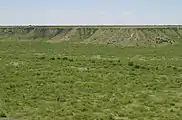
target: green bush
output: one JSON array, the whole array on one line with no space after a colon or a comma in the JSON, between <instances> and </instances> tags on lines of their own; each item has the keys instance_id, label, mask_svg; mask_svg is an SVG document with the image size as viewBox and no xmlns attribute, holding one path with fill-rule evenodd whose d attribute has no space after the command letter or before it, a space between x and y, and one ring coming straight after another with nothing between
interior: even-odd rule
<instances>
[{"instance_id":1,"label":"green bush","mask_svg":"<svg viewBox=\"0 0 182 120\"><path fill-rule=\"evenodd\" d=\"M69 57L65 56L64 55L63 60L67 61L65 60L68 60L68 58Z\"/></svg>"},{"instance_id":2,"label":"green bush","mask_svg":"<svg viewBox=\"0 0 182 120\"><path fill-rule=\"evenodd\" d=\"M43 60L47 57L44 56L40 56L42 57L38 57L38 59Z\"/></svg>"},{"instance_id":3,"label":"green bush","mask_svg":"<svg viewBox=\"0 0 182 120\"><path fill-rule=\"evenodd\" d=\"M140 65L134 65L134 68L139 69L140 67Z\"/></svg>"},{"instance_id":4,"label":"green bush","mask_svg":"<svg viewBox=\"0 0 182 120\"><path fill-rule=\"evenodd\" d=\"M59 60L61 60L61 58L59 57L56 58Z\"/></svg>"},{"instance_id":5,"label":"green bush","mask_svg":"<svg viewBox=\"0 0 182 120\"><path fill-rule=\"evenodd\" d=\"M129 63L128 61L128 66L133 66L134 64L134 63L130 61Z\"/></svg>"},{"instance_id":6,"label":"green bush","mask_svg":"<svg viewBox=\"0 0 182 120\"><path fill-rule=\"evenodd\" d=\"M96 63L96 61L95 60L91 60L91 63Z\"/></svg>"},{"instance_id":7,"label":"green bush","mask_svg":"<svg viewBox=\"0 0 182 120\"><path fill-rule=\"evenodd\" d=\"M4 113L6 112L0 111L0 118L6 118L8 116Z\"/></svg>"},{"instance_id":8,"label":"green bush","mask_svg":"<svg viewBox=\"0 0 182 120\"><path fill-rule=\"evenodd\" d=\"M55 58L53 57L51 57L50 60L55 60Z\"/></svg>"},{"instance_id":9,"label":"green bush","mask_svg":"<svg viewBox=\"0 0 182 120\"><path fill-rule=\"evenodd\" d=\"M72 62L74 61L73 58L70 58L69 61Z\"/></svg>"}]
</instances>

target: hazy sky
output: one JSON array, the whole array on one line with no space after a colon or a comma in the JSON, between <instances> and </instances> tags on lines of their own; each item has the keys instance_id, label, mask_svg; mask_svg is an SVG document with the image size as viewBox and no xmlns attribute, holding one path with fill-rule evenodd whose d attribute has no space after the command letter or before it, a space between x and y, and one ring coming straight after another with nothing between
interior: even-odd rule
<instances>
[{"instance_id":1,"label":"hazy sky","mask_svg":"<svg viewBox=\"0 0 182 120\"><path fill-rule=\"evenodd\" d=\"M39 24L43 25L48 24L55 25L78 24L182 24L182 0L0 0L0 25L30 25Z\"/></svg>"}]
</instances>

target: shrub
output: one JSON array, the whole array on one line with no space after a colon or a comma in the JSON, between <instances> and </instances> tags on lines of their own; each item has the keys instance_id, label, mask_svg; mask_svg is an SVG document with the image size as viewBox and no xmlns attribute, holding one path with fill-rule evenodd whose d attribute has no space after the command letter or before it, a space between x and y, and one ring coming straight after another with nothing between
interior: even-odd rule
<instances>
[{"instance_id":1,"label":"shrub","mask_svg":"<svg viewBox=\"0 0 182 120\"><path fill-rule=\"evenodd\" d=\"M135 65L135 66L133 67L137 69L141 67L139 65Z\"/></svg>"},{"instance_id":2,"label":"shrub","mask_svg":"<svg viewBox=\"0 0 182 120\"><path fill-rule=\"evenodd\" d=\"M176 68L174 65L173 70L177 70L177 66Z\"/></svg>"},{"instance_id":3,"label":"shrub","mask_svg":"<svg viewBox=\"0 0 182 120\"><path fill-rule=\"evenodd\" d=\"M71 58L68 60L71 62L75 61Z\"/></svg>"},{"instance_id":4,"label":"shrub","mask_svg":"<svg viewBox=\"0 0 182 120\"><path fill-rule=\"evenodd\" d=\"M173 66L173 70L180 72L182 71L182 67L179 67Z\"/></svg>"},{"instance_id":5,"label":"shrub","mask_svg":"<svg viewBox=\"0 0 182 120\"><path fill-rule=\"evenodd\" d=\"M0 118L6 118L8 116L4 113L6 112L0 111Z\"/></svg>"},{"instance_id":6,"label":"shrub","mask_svg":"<svg viewBox=\"0 0 182 120\"><path fill-rule=\"evenodd\" d=\"M40 73L37 72L36 75L39 76L40 76Z\"/></svg>"},{"instance_id":7,"label":"shrub","mask_svg":"<svg viewBox=\"0 0 182 120\"><path fill-rule=\"evenodd\" d=\"M109 68L109 66L108 65L104 65L103 68Z\"/></svg>"},{"instance_id":8,"label":"shrub","mask_svg":"<svg viewBox=\"0 0 182 120\"><path fill-rule=\"evenodd\" d=\"M141 68L144 69L148 69L146 67L142 65Z\"/></svg>"},{"instance_id":9,"label":"shrub","mask_svg":"<svg viewBox=\"0 0 182 120\"><path fill-rule=\"evenodd\" d=\"M137 76L137 74L133 72L131 72L128 74L135 76Z\"/></svg>"},{"instance_id":10,"label":"shrub","mask_svg":"<svg viewBox=\"0 0 182 120\"><path fill-rule=\"evenodd\" d=\"M95 63L96 61L95 60L91 60L91 63Z\"/></svg>"},{"instance_id":11,"label":"shrub","mask_svg":"<svg viewBox=\"0 0 182 120\"><path fill-rule=\"evenodd\" d=\"M59 57L56 58L59 60L61 60L61 58Z\"/></svg>"},{"instance_id":12,"label":"shrub","mask_svg":"<svg viewBox=\"0 0 182 120\"><path fill-rule=\"evenodd\" d=\"M169 65L168 64L167 68L171 68L173 66Z\"/></svg>"},{"instance_id":13,"label":"shrub","mask_svg":"<svg viewBox=\"0 0 182 120\"><path fill-rule=\"evenodd\" d=\"M130 61L129 63L128 61L128 66L133 66L134 64L134 63Z\"/></svg>"},{"instance_id":14,"label":"shrub","mask_svg":"<svg viewBox=\"0 0 182 120\"><path fill-rule=\"evenodd\" d=\"M64 60L68 60L68 57L64 56L63 59Z\"/></svg>"},{"instance_id":15,"label":"shrub","mask_svg":"<svg viewBox=\"0 0 182 120\"><path fill-rule=\"evenodd\" d=\"M112 60L108 60L108 62L113 63L113 61Z\"/></svg>"},{"instance_id":16,"label":"shrub","mask_svg":"<svg viewBox=\"0 0 182 120\"><path fill-rule=\"evenodd\" d=\"M51 57L50 60L55 60L55 58L53 57Z\"/></svg>"},{"instance_id":17,"label":"shrub","mask_svg":"<svg viewBox=\"0 0 182 120\"><path fill-rule=\"evenodd\" d=\"M151 69L147 66L142 65L139 67L146 70L150 70Z\"/></svg>"},{"instance_id":18,"label":"shrub","mask_svg":"<svg viewBox=\"0 0 182 120\"><path fill-rule=\"evenodd\" d=\"M157 65L156 70L159 70L159 67Z\"/></svg>"},{"instance_id":19,"label":"shrub","mask_svg":"<svg viewBox=\"0 0 182 120\"><path fill-rule=\"evenodd\" d=\"M118 64L116 63L112 63L113 66L116 66Z\"/></svg>"},{"instance_id":20,"label":"shrub","mask_svg":"<svg viewBox=\"0 0 182 120\"><path fill-rule=\"evenodd\" d=\"M45 56L42 56L38 59L42 60L46 58Z\"/></svg>"}]
</instances>

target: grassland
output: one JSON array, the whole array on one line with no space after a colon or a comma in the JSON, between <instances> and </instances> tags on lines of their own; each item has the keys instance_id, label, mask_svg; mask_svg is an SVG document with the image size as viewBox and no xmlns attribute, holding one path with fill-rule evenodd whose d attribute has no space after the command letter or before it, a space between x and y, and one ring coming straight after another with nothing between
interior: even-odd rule
<instances>
[{"instance_id":1,"label":"grassland","mask_svg":"<svg viewBox=\"0 0 182 120\"><path fill-rule=\"evenodd\" d=\"M22 41L5 39L0 42L0 119L9 120L7 119L18 120L83 120L166 120L182 120L182 53L180 52L182 49L182 43L180 37L177 44L160 47L154 47L150 46L146 47L142 46L125 47L121 46L113 46L102 44L82 44L69 41L64 41L54 44L39 40Z\"/></svg>"},{"instance_id":2,"label":"grassland","mask_svg":"<svg viewBox=\"0 0 182 120\"><path fill-rule=\"evenodd\" d=\"M65 43L51 44L39 42L1 42L0 47L0 62L1 66L0 71L0 88L1 94L0 101L1 117L6 116L15 120L36 119L99 119L110 120L108 119L131 120L135 119L137 120L144 119L149 120L153 119L164 120L181 120L182 116L182 86L182 73L180 46L176 46L160 48L128 48L114 47L102 45L86 45Z\"/></svg>"}]
</instances>

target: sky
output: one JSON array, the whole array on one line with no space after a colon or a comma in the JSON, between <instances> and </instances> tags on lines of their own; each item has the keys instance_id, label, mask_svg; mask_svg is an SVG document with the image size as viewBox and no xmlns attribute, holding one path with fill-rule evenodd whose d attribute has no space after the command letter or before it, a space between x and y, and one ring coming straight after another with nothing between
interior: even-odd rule
<instances>
[{"instance_id":1,"label":"sky","mask_svg":"<svg viewBox=\"0 0 182 120\"><path fill-rule=\"evenodd\" d=\"M163 24L182 24L182 0L0 0L0 25L146 25L146 24L150 25L156 24L154 25Z\"/></svg>"}]
</instances>

